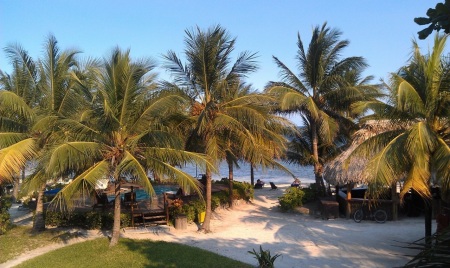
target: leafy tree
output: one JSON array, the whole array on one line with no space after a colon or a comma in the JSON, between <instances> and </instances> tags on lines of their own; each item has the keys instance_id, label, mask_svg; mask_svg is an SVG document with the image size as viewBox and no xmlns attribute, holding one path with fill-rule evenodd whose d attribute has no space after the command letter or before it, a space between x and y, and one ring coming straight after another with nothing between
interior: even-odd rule
<instances>
[{"instance_id":1,"label":"leafy tree","mask_svg":"<svg viewBox=\"0 0 450 268\"><path fill-rule=\"evenodd\" d=\"M153 196L154 191L147 175L150 171L173 178L184 188L188 186L195 191L200 192L198 183L189 175L173 166L190 161L205 165L205 158L201 155L181 150L184 142L165 124L167 118L177 111L183 101L178 94L173 94L157 90L154 75L150 73L154 66L153 62L147 59L132 61L128 51L124 52L117 48L105 59L96 81L96 96L92 108L86 111L80 121L72 120L64 120L60 122L61 128L68 133L68 141L54 145L48 165L48 170L55 174L63 174L70 172L75 174L74 180L59 192L56 200L70 205L74 198L85 189L92 190L99 179L105 178L114 183L115 189L114 214L114 223L110 246L117 245L120 233L120 216L121 206L120 187L127 177L132 178Z\"/></svg>"},{"instance_id":2,"label":"leafy tree","mask_svg":"<svg viewBox=\"0 0 450 268\"><path fill-rule=\"evenodd\" d=\"M225 160L228 164L229 192L232 193L233 187L234 166L239 167L238 162L243 161L250 162L252 166L257 165L263 168L268 166L292 173L276 161L280 159L285 149L286 138L283 134L287 133L288 129L293 129L292 124L285 119L274 114L276 101L271 98L255 91L251 91L251 87L240 83L229 88L223 99L223 107L241 107L236 114L231 109L229 113L240 121L241 127L244 131L237 130L225 129L221 138L225 140ZM230 195L229 206L233 207L232 195Z\"/></svg>"},{"instance_id":3,"label":"leafy tree","mask_svg":"<svg viewBox=\"0 0 450 268\"><path fill-rule=\"evenodd\" d=\"M298 37L298 50L297 59L300 72L298 76L276 57L273 58L280 69L282 81L278 82L269 82L265 91L279 98L280 112L290 114L299 114L303 120L304 128L300 131L303 136L294 139L291 146L290 161L301 164L314 165L315 179L321 194L324 194L325 188L322 176L323 165L327 158L327 153L341 143L343 135L348 133L354 125L352 118L348 112L351 104L359 100L363 100L369 98L364 94L368 90L377 92L375 87L368 85L364 87L354 86L355 78L367 65L362 57L351 57L340 59L341 52L350 43L346 40L340 41L341 32L336 29L330 29L325 22L321 27L315 27L307 51L304 47L299 34Z\"/></svg>"},{"instance_id":4,"label":"leafy tree","mask_svg":"<svg viewBox=\"0 0 450 268\"><path fill-rule=\"evenodd\" d=\"M187 62L184 66L175 52L169 51L164 57L166 61L165 66L174 76L174 83L166 83L166 87L176 87L182 89L191 98L190 117L185 122L191 126L187 144L188 148L205 154L217 165L220 160L225 158L225 152L228 148L223 135L232 136L242 144L251 132L241 123L249 120L254 112L250 106L252 102L260 103L260 98L267 98L259 95L252 95L236 99L226 99L228 92L241 81L247 74L256 70L255 53L246 52L240 53L236 61L231 66L231 54L235 47L236 39L230 37L226 30L218 25L204 31L199 28L185 31L185 54ZM202 227L205 232L210 232L211 206L211 176L213 169L206 167L206 215ZM255 128L261 127L255 124Z\"/></svg>"},{"instance_id":5,"label":"leafy tree","mask_svg":"<svg viewBox=\"0 0 450 268\"><path fill-rule=\"evenodd\" d=\"M449 79L450 63L443 53L447 38L447 36L435 36L433 49L428 55L422 55L417 43L413 42L413 53L408 65L400 69L400 71L391 75L391 82L389 103L373 102L365 105L376 112L371 118L383 119L397 125L392 131L387 131L366 140L354 151L353 155L361 154L371 158L366 170L370 183L368 191L371 196L377 198L386 186L390 186L400 181L404 181L404 185L400 195L401 200L410 189L421 195L428 203L431 199L430 185L436 185L440 186L444 197L448 199L450 180L450 102ZM431 209L426 214L425 234L428 238L431 234Z\"/></svg>"},{"instance_id":6,"label":"leafy tree","mask_svg":"<svg viewBox=\"0 0 450 268\"><path fill-rule=\"evenodd\" d=\"M10 178L24 169L27 162L32 161L38 162L35 173L28 178L28 189L38 192L36 212L33 225L33 231L45 230L45 224L43 216L43 194L49 177L46 171L47 154L52 144L62 137L55 123L61 118L69 118L77 114L84 100L77 90L77 83L73 78L73 71L77 65L76 57L78 51L69 50L59 51L55 37L50 35L45 45L45 56L35 64L24 50L17 46L8 48L8 52L13 64L17 64L25 74L23 78L31 84L31 88L25 88L1 92L0 101L2 109L8 116L2 122L7 122L11 128L7 129L3 135L0 153L0 179Z\"/></svg>"},{"instance_id":7,"label":"leafy tree","mask_svg":"<svg viewBox=\"0 0 450 268\"><path fill-rule=\"evenodd\" d=\"M32 107L36 106L40 93L37 86L38 78L37 68L33 60L29 57L27 52L18 44L14 44L5 48L5 51L11 60L11 64L13 68L11 75L0 71L0 88L13 93L14 94L4 93L0 93L3 99L10 95L15 95L23 100L23 105L27 105L27 109L31 111ZM25 129L30 129L31 127L29 118L22 117L7 105L0 107L0 111L2 118L0 127L1 135L4 136L9 136L16 131L25 131ZM20 184L20 178L24 179L25 171L24 167L21 172L21 177L18 173L12 177L14 185L13 196L16 201L18 197ZM7 147L10 143L7 143L0 146L0 150L3 146Z\"/></svg>"},{"instance_id":8,"label":"leafy tree","mask_svg":"<svg viewBox=\"0 0 450 268\"><path fill-rule=\"evenodd\" d=\"M436 4L435 8L429 8L426 13L427 17L418 17L413 20L419 25L426 25L430 24L428 27L418 32L419 39L426 39L434 30L439 31L443 29L446 34L450 33L450 1L445 0L445 2Z\"/></svg>"}]
</instances>

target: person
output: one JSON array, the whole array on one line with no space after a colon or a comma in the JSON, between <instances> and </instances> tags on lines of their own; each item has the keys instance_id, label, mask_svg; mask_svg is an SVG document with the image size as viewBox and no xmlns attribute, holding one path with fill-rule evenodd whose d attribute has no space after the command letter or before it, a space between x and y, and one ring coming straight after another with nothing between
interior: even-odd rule
<instances>
[{"instance_id":1,"label":"person","mask_svg":"<svg viewBox=\"0 0 450 268\"><path fill-rule=\"evenodd\" d=\"M292 184L291 183L291 187L299 187L301 183L301 182L296 176Z\"/></svg>"},{"instance_id":2,"label":"person","mask_svg":"<svg viewBox=\"0 0 450 268\"><path fill-rule=\"evenodd\" d=\"M257 181L254 187L256 189L261 189L264 185L265 183L259 179L257 179Z\"/></svg>"}]
</instances>

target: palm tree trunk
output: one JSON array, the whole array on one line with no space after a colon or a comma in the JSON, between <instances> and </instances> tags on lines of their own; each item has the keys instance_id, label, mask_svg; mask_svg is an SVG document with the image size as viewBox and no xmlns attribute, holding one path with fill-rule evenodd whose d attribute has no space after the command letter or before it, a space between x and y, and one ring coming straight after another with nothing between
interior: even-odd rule
<instances>
[{"instance_id":1,"label":"palm tree trunk","mask_svg":"<svg viewBox=\"0 0 450 268\"><path fill-rule=\"evenodd\" d=\"M37 232L44 231L45 229L44 205L43 199L44 197L44 192L46 187L46 183L44 181L41 186L38 192L38 198L37 196L36 206L35 217L32 228L33 232Z\"/></svg>"},{"instance_id":2,"label":"palm tree trunk","mask_svg":"<svg viewBox=\"0 0 450 268\"><path fill-rule=\"evenodd\" d=\"M228 177L229 181L229 207L232 208L233 208L233 174L233 163L231 161L227 161L228 165L229 173Z\"/></svg>"},{"instance_id":3,"label":"palm tree trunk","mask_svg":"<svg viewBox=\"0 0 450 268\"><path fill-rule=\"evenodd\" d=\"M430 199L424 199L425 213L425 240L426 244L430 245L432 241L432 200Z\"/></svg>"},{"instance_id":4,"label":"palm tree trunk","mask_svg":"<svg viewBox=\"0 0 450 268\"><path fill-rule=\"evenodd\" d=\"M315 180L317 187L318 195L320 196L324 196L325 194L325 187L322 174L323 170L323 165L320 163L319 158L318 142L317 125L313 120L311 120L312 150L314 161L314 168Z\"/></svg>"},{"instance_id":5,"label":"palm tree trunk","mask_svg":"<svg viewBox=\"0 0 450 268\"><path fill-rule=\"evenodd\" d=\"M18 177L14 177L13 184L13 202L17 202L19 194L20 182L20 178Z\"/></svg>"},{"instance_id":6,"label":"palm tree trunk","mask_svg":"<svg viewBox=\"0 0 450 268\"><path fill-rule=\"evenodd\" d=\"M254 169L253 164L251 164L250 171L251 181L251 185L254 186Z\"/></svg>"},{"instance_id":7,"label":"palm tree trunk","mask_svg":"<svg viewBox=\"0 0 450 268\"><path fill-rule=\"evenodd\" d=\"M109 246L112 247L118 244L119 239L120 235L120 221L121 207L120 186L120 181L119 183L117 178L116 180L115 185L115 191L114 212L114 220L112 234L111 240Z\"/></svg>"},{"instance_id":8,"label":"palm tree trunk","mask_svg":"<svg viewBox=\"0 0 450 268\"><path fill-rule=\"evenodd\" d=\"M212 211L211 206L211 195L212 191L211 190L212 186L211 181L211 175L212 175L210 170L207 166L206 171L206 190L205 188L206 194L206 210L205 217L204 221L202 225L202 230L206 233L212 232L211 231L210 224Z\"/></svg>"}]
</instances>

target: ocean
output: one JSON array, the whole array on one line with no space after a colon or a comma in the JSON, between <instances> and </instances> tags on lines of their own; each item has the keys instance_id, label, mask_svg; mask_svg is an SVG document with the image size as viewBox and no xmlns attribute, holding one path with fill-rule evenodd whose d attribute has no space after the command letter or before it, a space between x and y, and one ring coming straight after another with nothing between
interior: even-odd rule
<instances>
[{"instance_id":1,"label":"ocean","mask_svg":"<svg viewBox=\"0 0 450 268\"><path fill-rule=\"evenodd\" d=\"M294 179L290 174L278 169L263 169L257 166L254 170L255 183L258 178L268 184L269 182L273 182L276 184L291 184ZM284 163L285 162L279 162L284 166L290 170L295 176L300 179L302 184L309 184L315 182L315 180L312 166L302 166ZM239 163L239 168L234 167L234 180L244 182L250 182L250 165L247 163ZM225 161L220 163L218 174L212 174L212 180L219 180L222 178L228 177L228 167ZM186 165L182 170L196 177L202 176L198 174L204 173L204 170L199 167Z\"/></svg>"}]
</instances>

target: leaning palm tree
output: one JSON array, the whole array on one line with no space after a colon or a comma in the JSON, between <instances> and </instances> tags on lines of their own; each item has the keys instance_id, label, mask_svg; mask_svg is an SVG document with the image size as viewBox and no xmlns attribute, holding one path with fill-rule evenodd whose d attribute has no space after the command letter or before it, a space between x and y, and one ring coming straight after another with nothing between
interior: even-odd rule
<instances>
[{"instance_id":1,"label":"leaning palm tree","mask_svg":"<svg viewBox=\"0 0 450 268\"><path fill-rule=\"evenodd\" d=\"M274 59L282 74L282 82L269 82L265 91L279 98L280 112L291 114L299 114L303 120L306 131L306 140L302 141L301 147L307 146L305 150L296 154L307 158L292 160L300 164L306 163L314 166L315 179L321 193L324 193L324 184L322 176L322 172L324 161L327 157L324 153L337 145L342 134L348 132L354 124L348 113L350 104L355 101L365 99L364 92L357 87L348 86L346 79L352 71L360 73L367 65L362 57L351 57L340 59L341 51L348 46L349 40L339 40L341 33L338 29L330 29L325 22L321 27L315 27L307 51L304 47L299 34L298 37L298 51L297 58L300 72L298 76L276 57Z\"/></svg>"},{"instance_id":2,"label":"leaning palm tree","mask_svg":"<svg viewBox=\"0 0 450 268\"><path fill-rule=\"evenodd\" d=\"M69 172L76 174L72 183L63 188L58 195L56 200L68 205L72 204L73 199L85 189L93 190L97 181L104 178L108 179L115 184L114 221L110 246L117 245L120 233L120 216L121 208L120 185L125 182L123 178L131 177L145 189L151 195L155 194L147 174L151 170L158 174L164 175L176 180L184 188L188 186L192 189L200 193L200 188L197 181L191 176L174 167L173 164L181 164L189 162L205 165L206 161L202 155L181 150L184 144L182 139L178 139L173 130L167 127L167 119L174 114L184 101L178 94L171 94L156 90L155 76L150 73L154 66L152 60L144 59L137 61L132 61L128 51L123 51L116 47L104 62L96 86L98 91L92 108L85 112L81 120L65 120L60 122L61 126L68 134L68 141L57 145L53 148L49 162L47 172L54 174L63 174Z\"/></svg>"},{"instance_id":3,"label":"leaning palm tree","mask_svg":"<svg viewBox=\"0 0 450 268\"><path fill-rule=\"evenodd\" d=\"M235 85L242 82L242 80L247 74L256 70L255 54L247 52L240 53L237 59L231 66L231 54L235 47L236 38L231 38L226 30L218 25L203 31L199 28L185 31L186 35L185 39L187 64L184 66L174 51L169 51L164 57L166 61L165 66L174 76L174 82L165 84L169 87L177 87L184 90L191 100L190 117L185 121L189 126L188 146L195 144L195 148L190 149L206 154L217 165L220 160L225 158L226 143L223 137L226 132L233 133L238 140L251 132L240 122L246 120L246 110L252 111L249 106L253 101L260 103L258 99L263 97L258 95L246 97L245 101L234 100L228 101L224 99L228 91ZM206 214L202 229L206 232L210 232L211 206L211 168L207 167L205 171L206 175Z\"/></svg>"},{"instance_id":4,"label":"leaning palm tree","mask_svg":"<svg viewBox=\"0 0 450 268\"><path fill-rule=\"evenodd\" d=\"M400 195L400 200L411 189L419 194L429 203L431 199L430 186L435 185L440 186L444 197L448 199L450 182L450 83L450 60L443 55L447 37L436 35L432 51L426 55L422 55L417 43L413 42L413 53L408 65L391 75L390 102L386 104L379 102L361 103L363 107L370 108L376 112L371 118L387 119L399 126L391 131L386 131L366 140L355 150L353 155L361 154L371 158L365 172L368 176L369 184L368 193L374 197L378 197L384 186L389 186L403 180L404 185ZM431 209L426 213L425 234L426 238L431 236Z\"/></svg>"}]
</instances>

